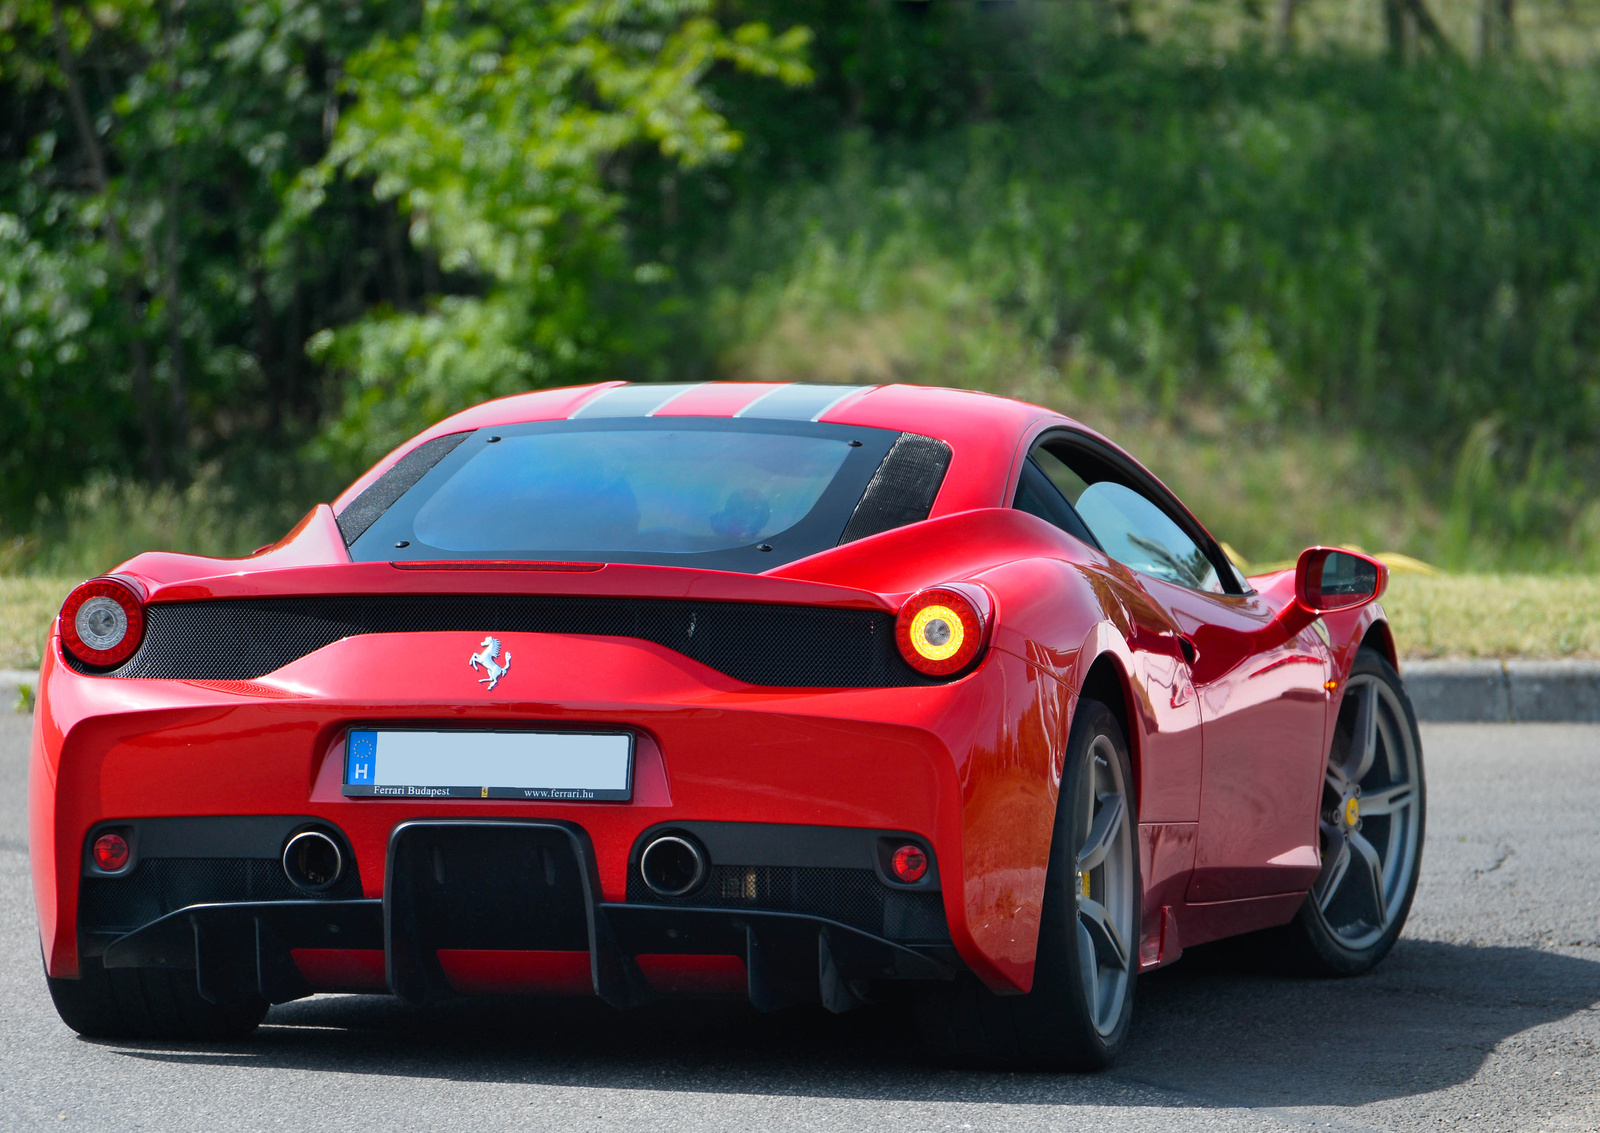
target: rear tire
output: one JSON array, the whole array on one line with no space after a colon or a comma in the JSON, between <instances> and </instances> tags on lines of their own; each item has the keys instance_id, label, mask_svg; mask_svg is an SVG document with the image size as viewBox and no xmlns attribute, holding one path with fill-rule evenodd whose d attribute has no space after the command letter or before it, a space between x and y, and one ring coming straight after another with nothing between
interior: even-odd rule
<instances>
[{"instance_id":1,"label":"rear tire","mask_svg":"<svg viewBox=\"0 0 1600 1133\"><path fill-rule=\"evenodd\" d=\"M1365 974L1390 952L1402 930L1416 892L1424 835L1426 794L1421 745L1414 711L1399 675L1377 651L1362 648L1348 678L1327 765L1319 821L1323 870L1291 924L1269 933L1263 942L1291 971L1314 976L1343 977Z\"/></svg>"},{"instance_id":2,"label":"rear tire","mask_svg":"<svg viewBox=\"0 0 1600 1133\"><path fill-rule=\"evenodd\" d=\"M201 997L193 971L157 969L106 969L98 957L80 959L81 979L46 977L52 1000L61 1019L76 1032L89 1038L176 1040L182 1041L239 1039L247 1036L258 1027L269 1005L257 996L239 1004L219 1005Z\"/></svg>"},{"instance_id":3,"label":"rear tire","mask_svg":"<svg viewBox=\"0 0 1600 1133\"><path fill-rule=\"evenodd\" d=\"M937 1054L962 1063L1095 1071L1112 1064L1126 1037L1134 999L1142 896L1136 840L1137 823L1131 766L1122 730L1111 710L1097 700L1081 699L1075 713L1069 737L1045 887L1033 988L1025 995L999 996L970 976L931 989L917 1003L924 1038Z\"/></svg>"}]
</instances>

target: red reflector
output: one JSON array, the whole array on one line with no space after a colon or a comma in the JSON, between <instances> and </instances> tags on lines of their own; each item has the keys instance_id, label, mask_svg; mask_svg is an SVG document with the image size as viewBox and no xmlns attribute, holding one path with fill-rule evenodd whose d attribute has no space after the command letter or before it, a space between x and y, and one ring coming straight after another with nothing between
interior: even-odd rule
<instances>
[{"instance_id":1,"label":"red reflector","mask_svg":"<svg viewBox=\"0 0 1600 1133\"><path fill-rule=\"evenodd\" d=\"M92 848L92 855L98 868L106 872L117 872L126 866L130 858L130 849L126 840L119 834L105 834L96 839Z\"/></svg>"},{"instance_id":2,"label":"red reflector","mask_svg":"<svg viewBox=\"0 0 1600 1133\"><path fill-rule=\"evenodd\" d=\"M359 991L366 990L381 990L386 988L385 953L381 950L291 949L291 959L312 987L321 990Z\"/></svg>"},{"instance_id":3,"label":"red reflector","mask_svg":"<svg viewBox=\"0 0 1600 1133\"><path fill-rule=\"evenodd\" d=\"M644 954L635 957L636 963L654 989L663 994L699 995L744 993L749 988L745 962L737 956L689 954Z\"/></svg>"},{"instance_id":4,"label":"red reflector","mask_svg":"<svg viewBox=\"0 0 1600 1133\"><path fill-rule=\"evenodd\" d=\"M587 951L490 950L441 949L435 954L450 985L460 995L528 994L545 995L594 995L590 956Z\"/></svg>"},{"instance_id":5,"label":"red reflector","mask_svg":"<svg viewBox=\"0 0 1600 1133\"><path fill-rule=\"evenodd\" d=\"M922 848L913 844L907 844L897 848L892 857L892 870L898 880L907 883L913 883L919 881L926 875L928 867L928 859Z\"/></svg>"}]
</instances>

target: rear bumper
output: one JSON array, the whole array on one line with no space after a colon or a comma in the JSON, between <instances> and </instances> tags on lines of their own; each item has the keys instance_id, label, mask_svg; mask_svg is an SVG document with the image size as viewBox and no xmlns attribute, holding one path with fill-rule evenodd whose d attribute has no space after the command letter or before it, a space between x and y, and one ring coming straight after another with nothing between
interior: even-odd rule
<instances>
[{"instance_id":1,"label":"rear bumper","mask_svg":"<svg viewBox=\"0 0 1600 1133\"><path fill-rule=\"evenodd\" d=\"M649 964L650 971L669 971L669 979L653 978L639 960L732 958L739 983L721 982L722 990L741 990L761 1011L814 1002L838 1013L862 1004L858 986L872 980L935 980L952 978L955 969L939 957L825 919L798 914L686 907L670 908L603 903L595 907L597 938L585 955L587 988L615 1007L633 1007L670 993L678 970ZM233 1003L255 995L277 1004L310 995L328 985L312 982L302 964L316 973L329 971L326 953L346 954L351 964L363 963L359 954L381 952L386 990L412 1002L436 1001L459 993L463 982L441 968L442 980L392 962L398 948L387 939L383 900L194 905L111 942L101 959L110 968L164 968L194 971L202 994L212 1002ZM475 981L474 988L572 992L576 988L553 958L571 956L570 950L525 949L482 953L501 978ZM524 972L542 959L544 978L529 981ZM317 952L317 967L298 959ZM366 981L353 990L377 990ZM409 942L397 951L414 951Z\"/></svg>"},{"instance_id":2,"label":"rear bumper","mask_svg":"<svg viewBox=\"0 0 1600 1133\"><path fill-rule=\"evenodd\" d=\"M732 960L746 996L763 1011L810 1001L840 1012L861 1004L864 983L878 979L949 979L954 967L936 954L947 949L910 947L825 918L764 910L627 904L599 901L592 887L593 863L583 832L568 825L532 822L485 823L471 820L404 824L391 839L388 865L389 891L383 899L273 901L191 905L107 942L102 957L107 968L171 968L194 971L200 993L214 1002L231 1003L256 995L280 1003L313 993L333 954L344 955L347 969L381 955L384 987L410 1002L433 1002L469 990L587 990L618 1007L637 1006L671 989L673 965L662 960ZM457 866L474 846L493 846L509 858L553 846L563 859L549 886L508 886L478 869L446 892L440 851ZM518 982L531 966L542 968L545 979Z\"/></svg>"},{"instance_id":3,"label":"rear bumper","mask_svg":"<svg viewBox=\"0 0 1600 1133\"><path fill-rule=\"evenodd\" d=\"M536 699L486 693L463 667L478 641L468 634L429 633L346 639L255 682L196 682L83 676L63 666L53 641L41 676L30 787L32 857L42 939L51 975L77 974L80 884L87 836L98 823L170 816L300 816L342 831L357 862L362 900L382 901L390 837L399 824L420 819L547 820L580 827L591 848L596 908L628 904L631 858L645 830L673 823L752 823L904 832L924 840L936 857L949 940L963 961L997 990L1030 985L1038 906L1053 814L1051 735L1065 736L1065 696L1028 664L997 650L961 682L929 687L794 691L745 686L659 646L635 640L508 634L508 646L541 666ZM495 800L407 800L344 797L341 780L344 734L351 725L401 723L434 727L623 726L637 735L633 799L622 803L529 803ZM1040 681L1060 703L1047 721L1038 715Z\"/></svg>"}]
</instances>

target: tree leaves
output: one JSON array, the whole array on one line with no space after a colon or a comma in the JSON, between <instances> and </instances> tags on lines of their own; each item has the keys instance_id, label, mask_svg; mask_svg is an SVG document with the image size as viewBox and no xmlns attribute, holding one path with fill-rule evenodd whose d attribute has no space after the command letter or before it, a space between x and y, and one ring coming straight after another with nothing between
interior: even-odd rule
<instances>
[{"instance_id":1,"label":"tree leaves","mask_svg":"<svg viewBox=\"0 0 1600 1133\"><path fill-rule=\"evenodd\" d=\"M763 23L746 24L727 34L709 15L710 0L579 0L531 5L510 0L428 1L418 30L399 37L380 36L347 61L344 88L350 98L326 158L297 178L283 224L304 224L320 208L337 177L365 181L379 200L393 201L409 222L410 240L437 256L441 269L464 276L480 293L431 299L422 313L378 312L316 342L317 355L354 375L355 386L330 437L370 460L417 426L485 397L534 384L582 379L605 363L608 314L590 300L601 280L635 279L619 222L634 150L649 146L684 169L716 162L735 152L743 139L706 95L704 78L719 63L796 86L809 80L804 28L775 37Z\"/></svg>"}]
</instances>

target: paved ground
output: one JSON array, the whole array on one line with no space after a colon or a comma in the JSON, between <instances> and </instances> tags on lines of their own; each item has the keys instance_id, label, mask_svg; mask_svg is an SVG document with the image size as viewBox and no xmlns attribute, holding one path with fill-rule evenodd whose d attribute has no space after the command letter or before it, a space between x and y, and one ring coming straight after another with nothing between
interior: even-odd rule
<instances>
[{"instance_id":1,"label":"paved ground","mask_svg":"<svg viewBox=\"0 0 1600 1133\"><path fill-rule=\"evenodd\" d=\"M1600 726L1570 725L1434 725L1423 730L1432 794L1422 886L1405 939L1374 976L1348 982L1297 981L1230 969L1225 957L1193 956L1142 983L1131 1049L1117 1070L1094 1077L986 1074L927 1068L894 1012L753 1014L733 1007L654 1009L623 1016L595 1004L470 1003L449 1010L413 1011L376 997L321 997L275 1009L254 1042L200 1047L84 1042L57 1022L41 979L26 865L24 806L25 718L0 718L0 1128L70 1129L495 1128L611 1130L647 1129L1586 1130L1600 1128Z\"/></svg>"}]
</instances>

